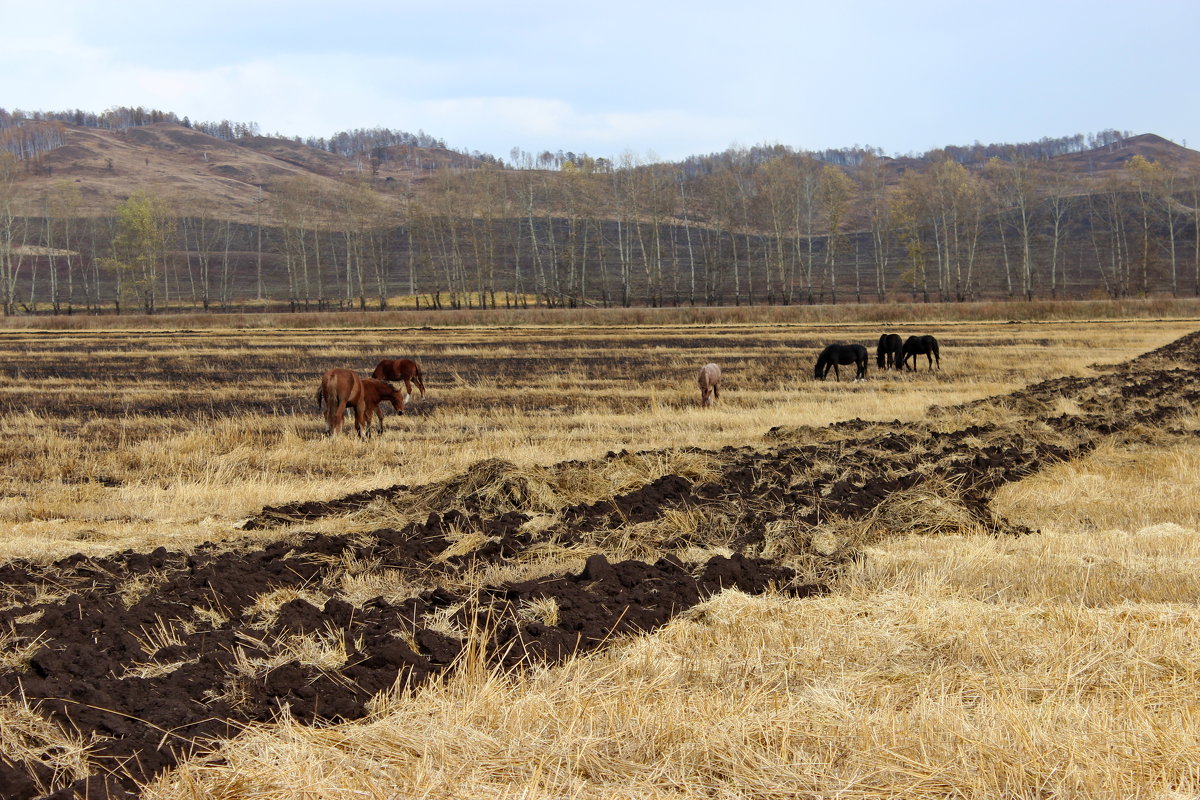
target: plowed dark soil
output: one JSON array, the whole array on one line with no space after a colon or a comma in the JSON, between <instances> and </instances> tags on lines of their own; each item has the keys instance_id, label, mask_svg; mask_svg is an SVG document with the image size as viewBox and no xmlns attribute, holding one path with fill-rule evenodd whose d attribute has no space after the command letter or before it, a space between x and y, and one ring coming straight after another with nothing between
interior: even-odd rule
<instances>
[{"instance_id":1,"label":"plowed dark soil","mask_svg":"<svg viewBox=\"0 0 1200 800\"><path fill-rule=\"evenodd\" d=\"M720 475L705 483L669 474L614 499L560 509L555 525L530 533L519 484L506 488L512 510L502 512L468 492L418 525L351 535L307 535L248 552L206 547L188 555L160 550L92 560L78 555L44 568L17 561L0 567L0 632L16 643L37 643L27 665L0 670L0 693L92 742L93 774L72 781L39 762L0 753L0 798L136 797L138 783L246 724L288 714L306 724L366 717L373 694L437 678L460 658L472 629L490 661L511 668L601 647L615 636L653 630L712 593L731 586L753 594L773 587L802 596L823 591L819 585L797 585L794 571L771 557L782 522L793 554L808 548L808 535L833 521L864 520L902 530L906 521L890 510L918 491L945 493L969 516L1001 535L1029 532L994 517L988 505L997 488L1055 461L1084 455L1104 439L1131 441L1189 433L1176 419L1194 412L1200 399L1200 334L1194 334L1096 377L1055 379L954 410L978 413L979 423L947 432L932 408L929 423L900 425L852 420L821 429L774 429L762 447L727 448L712 455ZM347 561L374 562L437 587L469 568L512 561L542 543L594 542L632 525L660 520L669 510L709 510L730 529L733 554L688 564L670 556L649 562L591 557L582 571L487 587L469 595L438 587L396 603L377 598L355 606L338 596L334 573ZM303 502L264 510L249 524L267 529L279 520L313 519L404 496L410 489L398 486L322 503ZM282 643L299 636L340 644L345 656L322 668L278 656ZM462 530L478 531L481 545L463 555L441 558ZM268 614L258 605L262 595L292 591L296 596ZM527 609L551 598L558 612L537 619ZM704 541L704 526L670 545L677 549ZM810 553L834 568L851 553ZM328 598L318 606L300 595L307 591Z\"/></svg>"}]
</instances>

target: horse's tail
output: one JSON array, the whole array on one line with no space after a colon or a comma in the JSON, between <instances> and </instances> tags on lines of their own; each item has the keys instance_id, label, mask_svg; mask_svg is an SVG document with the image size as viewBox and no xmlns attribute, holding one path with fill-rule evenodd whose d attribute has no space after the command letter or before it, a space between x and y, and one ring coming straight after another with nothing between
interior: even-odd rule
<instances>
[{"instance_id":1,"label":"horse's tail","mask_svg":"<svg viewBox=\"0 0 1200 800\"><path fill-rule=\"evenodd\" d=\"M320 383L319 383L316 396L319 411L324 407L325 395L325 391L326 385L323 377Z\"/></svg>"},{"instance_id":2,"label":"horse's tail","mask_svg":"<svg viewBox=\"0 0 1200 800\"><path fill-rule=\"evenodd\" d=\"M418 388L422 397L425 395L425 387L423 381L423 373L420 366L415 367L413 381Z\"/></svg>"},{"instance_id":3,"label":"horse's tail","mask_svg":"<svg viewBox=\"0 0 1200 800\"><path fill-rule=\"evenodd\" d=\"M877 365L881 370L885 366L887 351L887 335L885 334L880 337L877 347Z\"/></svg>"}]
</instances>

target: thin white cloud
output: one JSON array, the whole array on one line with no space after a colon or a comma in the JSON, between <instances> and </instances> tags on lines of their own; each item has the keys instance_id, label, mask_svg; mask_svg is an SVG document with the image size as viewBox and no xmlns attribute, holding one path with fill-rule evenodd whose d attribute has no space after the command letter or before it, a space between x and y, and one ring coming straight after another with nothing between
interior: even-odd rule
<instances>
[{"instance_id":1,"label":"thin white cloud","mask_svg":"<svg viewBox=\"0 0 1200 800\"><path fill-rule=\"evenodd\" d=\"M347 128L377 126L426 131L453 146L505 155L512 148L586 151L595 155L655 151L668 158L767 141L817 148L869 143L900 152L946 144L1053 136L1117 126L1199 141L1197 111L1169 76L1194 74L1199 60L1189 38L1200 16L1195 0L1157 0L1132 17L1096 14L1087 0L1012 0L1005 13L948 0L849 0L833 5L815 0L748 0L735 7L704 0L651 3L615 0L602 6L519 0L503 5L470 0L449 10L440 4L351 0L336 6L308 0L217 0L201 9L142 0L44 0L5 8L5 30L20 32L0 46L0 106L30 110L103 109L119 104L155 107L197 119L257 122L265 132L321 137Z\"/></svg>"}]
</instances>

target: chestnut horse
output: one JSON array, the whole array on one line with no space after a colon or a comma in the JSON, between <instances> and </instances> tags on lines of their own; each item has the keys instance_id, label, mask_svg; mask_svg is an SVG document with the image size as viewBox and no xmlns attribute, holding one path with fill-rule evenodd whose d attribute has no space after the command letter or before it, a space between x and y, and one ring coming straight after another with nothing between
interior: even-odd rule
<instances>
[{"instance_id":1,"label":"chestnut horse","mask_svg":"<svg viewBox=\"0 0 1200 800\"><path fill-rule=\"evenodd\" d=\"M371 378L362 378L362 392L365 411L364 424L369 434L371 420L373 415L377 417L378 427L378 433L383 434L383 415L379 405L385 401L390 402L397 414L403 415L405 408L405 395L395 389L391 384L384 381ZM357 422L357 409L355 413Z\"/></svg>"},{"instance_id":2,"label":"chestnut horse","mask_svg":"<svg viewBox=\"0 0 1200 800\"><path fill-rule=\"evenodd\" d=\"M711 407L715 399L719 399L719 382L721 378L721 372L717 364L709 363L700 370L698 381L701 394L701 407Z\"/></svg>"},{"instance_id":3,"label":"chestnut horse","mask_svg":"<svg viewBox=\"0 0 1200 800\"><path fill-rule=\"evenodd\" d=\"M406 359L385 359L380 361L372 373L372 377L377 380L390 381L403 380L407 395L412 396L412 384L415 383L423 397L425 393L422 370L414 360Z\"/></svg>"},{"instance_id":4,"label":"chestnut horse","mask_svg":"<svg viewBox=\"0 0 1200 800\"><path fill-rule=\"evenodd\" d=\"M366 414L366 408L362 378L351 370L340 368L331 368L323 374L316 396L319 410L323 405L327 435L337 435L341 432L347 407L353 408L355 413L355 430L358 435L362 437L362 427Z\"/></svg>"}]
</instances>

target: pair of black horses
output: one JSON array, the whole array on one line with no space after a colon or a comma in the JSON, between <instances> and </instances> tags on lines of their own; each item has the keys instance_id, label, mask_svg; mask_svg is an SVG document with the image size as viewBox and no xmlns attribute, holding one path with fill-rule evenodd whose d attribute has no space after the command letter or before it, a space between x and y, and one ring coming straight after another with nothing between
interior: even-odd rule
<instances>
[{"instance_id":1,"label":"pair of black horses","mask_svg":"<svg viewBox=\"0 0 1200 800\"><path fill-rule=\"evenodd\" d=\"M935 360L940 370L939 346L935 337L928 335L914 335L903 341L898 334L881 334L877 348L877 364L880 369L893 368L903 370L911 356L912 362L910 369L915 370L918 355L926 355L931 371L934 367ZM866 378L868 353L862 344L833 343L824 348L817 360L814 371L814 378L824 380L832 367L836 379L840 381L839 365L856 365L855 381Z\"/></svg>"}]
</instances>

